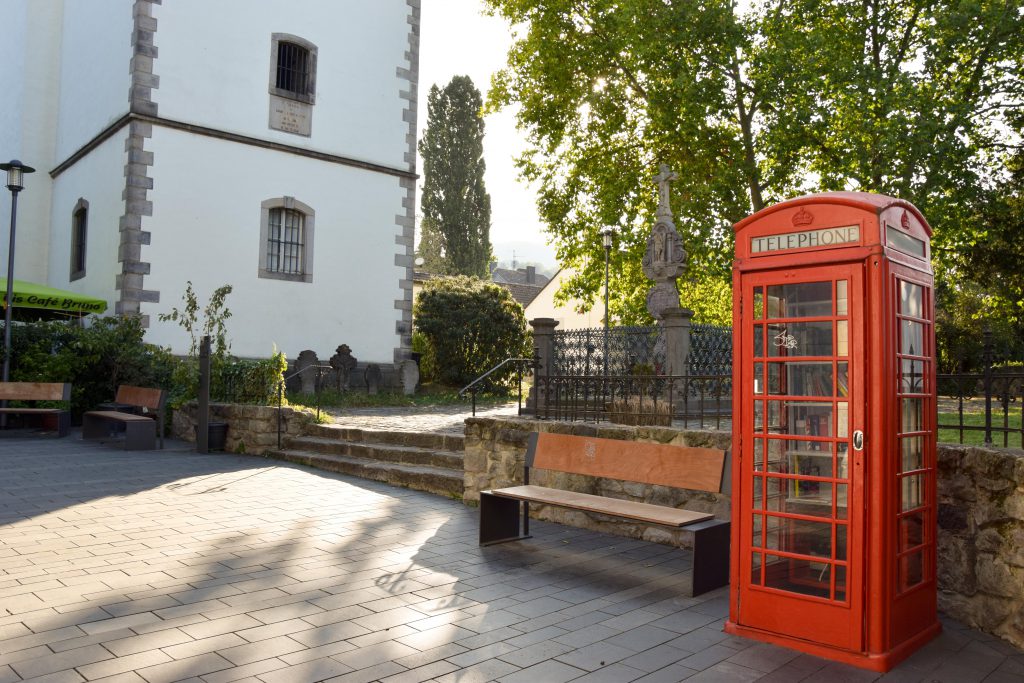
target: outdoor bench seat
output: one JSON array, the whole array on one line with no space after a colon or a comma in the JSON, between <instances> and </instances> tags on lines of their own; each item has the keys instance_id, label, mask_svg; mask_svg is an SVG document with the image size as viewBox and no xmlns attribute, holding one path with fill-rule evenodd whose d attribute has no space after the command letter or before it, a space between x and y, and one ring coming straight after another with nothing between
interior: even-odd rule
<instances>
[{"instance_id":1,"label":"outdoor bench seat","mask_svg":"<svg viewBox=\"0 0 1024 683\"><path fill-rule=\"evenodd\" d=\"M113 404L119 410L101 410L89 411L83 414L82 433L83 439L108 440L112 435L112 427L122 427L124 431L123 447L127 450L153 450L156 446L156 438L159 433L160 448L164 448L163 433L164 418L163 413L167 393L160 389L123 385L118 387L117 395Z\"/></svg>"},{"instance_id":2,"label":"outdoor bench seat","mask_svg":"<svg viewBox=\"0 0 1024 683\"><path fill-rule=\"evenodd\" d=\"M0 382L0 401L23 401L27 402L46 401L62 402L69 404L71 396L71 383L7 382ZM0 415L22 415L37 418L44 418L51 417L55 422L57 435L62 438L69 433L71 421L69 408L12 407L7 406L0 408Z\"/></svg>"},{"instance_id":3,"label":"outdoor bench seat","mask_svg":"<svg viewBox=\"0 0 1024 683\"><path fill-rule=\"evenodd\" d=\"M729 577L730 522L714 518L714 514L529 484L530 469L537 469L719 493L729 493L729 452L718 449L687 447L535 432L529 437L522 485L484 491L480 495L480 545L488 545L529 538L529 503L555 506L688 530L693 537L692 595L697 595L727 584Z\"/></svg>"}]
</instances>

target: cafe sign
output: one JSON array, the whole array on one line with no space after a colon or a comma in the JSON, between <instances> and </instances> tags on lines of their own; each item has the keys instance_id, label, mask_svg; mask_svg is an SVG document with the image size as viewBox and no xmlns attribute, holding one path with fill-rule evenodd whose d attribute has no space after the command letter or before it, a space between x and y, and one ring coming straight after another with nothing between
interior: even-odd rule
<instances>
[{"instance_id":1,"label":"cafe sign","mask_svg":"<svg viewBox=\"0 0 1024 683\"><path fill-rule=\"evenodd\" d=\"M795 232L751 238L751 253L756 254L810 248L825 248L860 242L860 234L859 225L847 226Z\"/></svg>"}]
</instances>

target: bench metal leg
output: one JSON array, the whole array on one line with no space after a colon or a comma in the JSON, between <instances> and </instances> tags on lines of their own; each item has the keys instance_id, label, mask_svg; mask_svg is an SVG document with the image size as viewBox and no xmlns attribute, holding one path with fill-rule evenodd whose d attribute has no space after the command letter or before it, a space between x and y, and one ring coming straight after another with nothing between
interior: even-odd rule
<instances>
[{"instance_id":1,"label":"bench metal leg","mask_svg":"<svg viewBox=\"0 0 1024 683\"><path fill-rule=\"evenodd\" d=\"M136 421L124 423L126 426L124 448L127 450L153 450L156 446L156 423L150 419L145 421Z\"/></svg>"},{"instance_id":2,"label":"bench metal leg","mask_svg":"<svg viewBox=\"0 0 1024 683\"><path fill-rule=\"evenodd\" d=\"M520 501L505 497L493 495L487 492L480 492L480 520L479 541L480 545L486 545L528 538L528 536L520 533L520 517L521 505Z\"/></svg>"},{"instance_id":3,"label":"bench metal leg","mask_svg":"<svg viewBox=\"0 0 1024 683\"><path fill-rule=\"evenodd\" d=\"M695 596L729 584L730 522L718 520L709 520L686 527L693 532L692 596Z\"/></svg>"}]
</instances>

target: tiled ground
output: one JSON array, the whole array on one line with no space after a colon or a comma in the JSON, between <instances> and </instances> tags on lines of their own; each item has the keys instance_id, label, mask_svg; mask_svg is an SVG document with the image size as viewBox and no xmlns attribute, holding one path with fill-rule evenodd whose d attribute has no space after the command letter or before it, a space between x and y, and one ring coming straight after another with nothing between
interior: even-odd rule
<instances>
[{"instance_id":1,"label":"tiled ground","mask_svg":"<svg viewBox=\"0 0 1024 683\"><path fill-rule=\"evenodd\" d=\"M261 681L265 683L479 681L527 683L657 681L871 681L878 676L783 649L725 636L720 629L727 607L724 589L692 600L678 595L688 562L687 552L537 522L533 541L479 549L475 510L445 498L250 457L193 454L184 449L129 454L70 439L0 439L0 683L22 681L131 683ZM986 635L946 621L944 633L882 681L1024 681L1024 654Z\"/></svg>"}]
</instances>

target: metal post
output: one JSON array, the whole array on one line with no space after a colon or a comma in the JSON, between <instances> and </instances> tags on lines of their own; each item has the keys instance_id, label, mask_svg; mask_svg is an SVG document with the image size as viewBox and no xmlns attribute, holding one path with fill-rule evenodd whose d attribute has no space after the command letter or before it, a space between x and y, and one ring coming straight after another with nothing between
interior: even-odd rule
<instances>
[{"instance_id":1,"label":"metal post","mask_svg":"<svg viewBox=\"0 0 1024 683\"><path fill-rule=\"evenodd\" d=\"M209 335L204 335L201 340L199 358L199 368L200 376L199 380L196 449L197 453L208 453L209 417L210 371L210 361L211 343Z\"/></svg>"},{"instance_id":2,"label":"metal post","mask_svg":"<svg viewBox=\"0 0 1024 683\"><path fill-rule=\"evenodd\" d=\"M278 403L277 426L277 447L280 451L282 444L282 417L283 395L284 385L283 381L278 381Z\"/></svg>"},{"instance_id":3,"label":"metal post","mask_svg":"<svg viewBox=\"0 0 1024 683\"><path fill-rule=\"evenodd\" d=\"M7 382L9 378L9 371L11 352L11 317L13 305L13 276L16 230L17 208L17 199L19 190L11 188L12 199L10 227L6 293L4 344L4 354L2 372L2 381Z\"/></svg>"},{"instance_id":4,"label":"metal post","mask_svg":"<svg viewBox=\"0 0 1024 683\"><path fill-rule=\"evenodd\" d=\"M603 374L607 378L608 372L609 334L610 321L609 320L609 265L611 244L610 239L606 239L604 247L605 253L605 286L604 309L604 361Z\"/></svg>"},{"instance_id":5,"label":"metal post","mask_svg":"<svg viewBox=\"0 0 1024 683\"><path fill-rule=\"evenodd\" d=\"M986 325L983 334L984 345L983 348L983 356L984 368L983 381L985 397L985 422L984 445L989 446L993 446L992 435L992 365L993 359L992 336L990 328Z\"/></svg>"}]
</instances>

